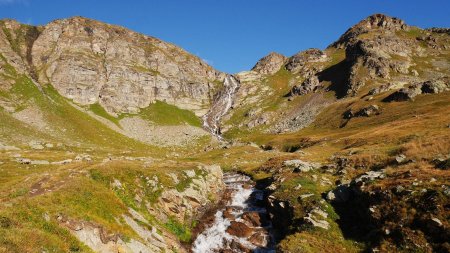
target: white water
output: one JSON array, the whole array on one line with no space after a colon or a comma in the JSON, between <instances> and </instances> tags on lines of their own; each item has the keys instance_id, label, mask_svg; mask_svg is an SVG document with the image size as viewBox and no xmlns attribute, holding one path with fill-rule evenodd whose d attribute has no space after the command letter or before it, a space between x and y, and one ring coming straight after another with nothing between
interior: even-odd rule
<instances>
[{"instance_id":1,"label":"white water","mask_svg":"<svg viewBox=\"0 0 450 253\"><path fill-rule=\"evenodd\" d=\"M240 238L232 235L226 232L231 223L228 219L224 218L223 214L226 207L233 207L232 215L235 217L235 221L243 222L244 221L240 218L245 211L255 211L265 213L265 209L260 207L256 207L254 202L251 199L252 193L258 200L258 197L262 198L262 193L252 187L247 190L244 186L245 183L250 181L249 177L237 174L224 174L224 180L227 189L233 191L231 199L225 208L217 211L215 215L215 220L208 228L198 235L192 246L192 251L195 253L211 253L218 252L223 249L234 250L231 252L240 252L235 249L229 248L233 241L238 243L244 247L255 252L276 252L270 247L272 239L268 238L268 247L262 249L257 247L245 238ZM266 230L270 230L270 226L265 228Z\"/></svg>"},{"instance_id":2,"label":"white water","mask_svg":"<svg viewBox=\"0 0 450 253\"><path fill-rule=\"evenodd\" d=\"M220 140L223 138L220 135L220 121L223 116L229 111L233 104L233 97L236 91L240 85L238 81L231 75L227 75L224 81L224 90L221 91L213 103L208 113L203 116L203 127L215 136Z\"/></svg>"}]
</instances>

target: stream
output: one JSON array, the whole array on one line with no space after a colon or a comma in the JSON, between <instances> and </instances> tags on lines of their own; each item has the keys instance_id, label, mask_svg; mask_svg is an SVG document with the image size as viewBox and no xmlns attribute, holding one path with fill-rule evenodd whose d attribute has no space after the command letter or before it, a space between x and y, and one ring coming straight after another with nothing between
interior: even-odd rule
<instances>
[{"instance_id":1,"label":"stream","mask_svg":"<svg viewBox=\"0 0 450 253\"><path fill-rule=\"evenodd\" d=\"M215 213L213 222L197 236L192 246L192 252L197 253L238 252L248 252L267 253L275 252L272 231L272 227L266 211L262 204L264 192L256 189L252 180L247 176L234 173L224 173L225 190L224 197L227 203Z\"/></svg>"}]
</instances>

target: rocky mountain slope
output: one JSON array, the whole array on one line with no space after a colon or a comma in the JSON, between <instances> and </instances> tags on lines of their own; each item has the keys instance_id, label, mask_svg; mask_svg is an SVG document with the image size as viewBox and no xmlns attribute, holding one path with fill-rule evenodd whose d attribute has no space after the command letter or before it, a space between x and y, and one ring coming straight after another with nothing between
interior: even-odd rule
<instances>
[{"instance_id":1,"label":"rocky mountain slope","mask_svg":"<svg viewBox=\"0 0 450 253\"><path fill-rule=\"evenodd\" d=\"M37 27L20 24L12 20L0 20L0 252L189 252L196 236L211 223L227 238L223 252L244 252L250 249L243 242L249 241L254 245L276 247L279 252L450 252L450 175L449 170L450 144L450 30L445 28L424 29L412 26L397 18L376 14L363 20L349 29L326 49L309 49L288 57L274 52L264 56L251 70L229 75L215 70L195 56L169 43L119 27L80 17L59 20ZM266 211L257 213L233 211L233 205L223 201L237 198L230 189L226 191L222 171L247 174L255 181L259 198L250 192L253 186L246 181L241 190ZM273 224L267 229L276 240L258 230L262 224ZM233 225L226 226L226 220L232 218ZM219 215L221 223L214 222L215 215Z\"/></svg>"}]
</instances>

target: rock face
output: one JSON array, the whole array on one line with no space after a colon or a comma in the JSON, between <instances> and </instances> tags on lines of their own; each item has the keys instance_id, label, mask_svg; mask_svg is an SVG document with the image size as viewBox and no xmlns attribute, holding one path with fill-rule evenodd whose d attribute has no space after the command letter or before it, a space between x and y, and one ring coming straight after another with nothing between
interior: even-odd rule
<instances>
[{"instance_id":1,"label":"rock face","mask_svg":"<svg viewBox=\"0 0 450 253\"><path fill-rule=\"evenodd\" d=\"M164 101L184 109L192 110L198 115L205 114L209 106L216 84L224 79L224 75L215 70L200 59L173 45L152 37L147 36L119 27L80 17L66 19L56 20L44 26L35 28L18 24L12 21L3 21L4 31L0 32L0 51L10 64L15 63L15 67L24 71L28 70L30 76L34 76L41 85L49 83L62 95L81 105L98 103L111 114L130 113L135 113L156 100ZM17 36L26 28L29 35L23 39Z\"/></svg>"},{"instance_id":2,"label":"rock face","mask_svg":"<svg viewBox=\"0 0 450 253\"><path fill-rule=\"evenodd\" d=\"M261 74L270 75L276 73L284 64L287 58L287 57L278 53L272 52L271 53L264 57L260 59L252 69L252 70L257 72Z\"/></svg>"}]
</instances>

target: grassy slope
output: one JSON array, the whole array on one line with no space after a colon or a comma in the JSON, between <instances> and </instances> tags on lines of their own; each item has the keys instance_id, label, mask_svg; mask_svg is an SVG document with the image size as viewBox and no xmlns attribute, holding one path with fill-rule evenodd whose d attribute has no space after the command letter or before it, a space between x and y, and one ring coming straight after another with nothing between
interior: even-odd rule
<instances>
[{"instance_id":1,"label":"grassy slope","mask_svg":"<svg viewBox=\"0 0 450 253\"><path fill-rule=\"evenodd\" d=\"M176 106L168 104L162 101L157 101L151 104L147 107L142 109L138 114L122 114L117 117L110 115L102 106L97 103L93 104L89 106L89 110L97 115L106 119L112 122L118 126L120 126L119 120L128 117L138 116L156 125L166 126L181 125L185 124L197 127L201 127L202 124L200 119L192 112L188 110L181 109Z\"/></svg>"}]
</instances>

